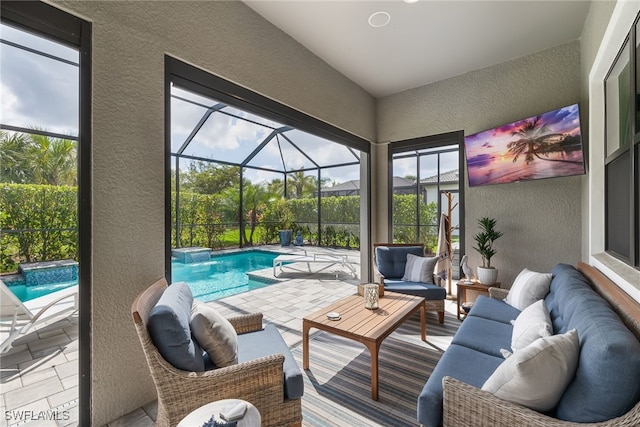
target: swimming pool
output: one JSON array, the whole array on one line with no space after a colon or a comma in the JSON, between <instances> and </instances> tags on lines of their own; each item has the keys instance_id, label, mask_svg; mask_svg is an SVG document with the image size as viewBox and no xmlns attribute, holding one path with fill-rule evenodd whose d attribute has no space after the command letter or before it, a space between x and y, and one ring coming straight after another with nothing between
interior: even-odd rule
<instances>
[{"instance_id":1,"label":"swimming pool","mask_svg":"<svg viewBox=\"0 0 640 427\"><path fill-rule=\"evenodd\" d=\"M220 255L212 255L210 261L188 264L184 264L177 262L172 262L172 283L183 281L187 283L191 289L194 298L205 302L222 298L267 286L274 282L259 281L250 279L246 272L272 267L274 258L280 254L271 252L254 250Z\"/></svg>"},{"instance_id":2,"label":"swimming pool","mask_svg":"<svg viewBox=\"0 0 640 427\"><path fill-rule=\"evenodd\" d=\"M58 283L39 285L26 286L24 280L2 280L17 297L20 301L25 302L35 299L72 286L77 285L77 280Z\"/></svg>"}]
</instances>

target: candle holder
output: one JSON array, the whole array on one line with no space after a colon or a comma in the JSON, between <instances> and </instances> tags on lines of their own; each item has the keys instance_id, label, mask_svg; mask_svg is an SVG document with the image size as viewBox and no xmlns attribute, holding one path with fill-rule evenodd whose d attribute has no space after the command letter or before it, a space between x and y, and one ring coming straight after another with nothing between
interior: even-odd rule
<instances>
[{"instance_id":1,"label":"candle holder","mask_svg":"<svg viewBox=\"0 0 640 427\"><path fill-rule=\"evenodd\" d=\"M365 284L364 287L364 300L365 308L372 310L378 309L378 284Z\"/></svg>"}]
</instances>

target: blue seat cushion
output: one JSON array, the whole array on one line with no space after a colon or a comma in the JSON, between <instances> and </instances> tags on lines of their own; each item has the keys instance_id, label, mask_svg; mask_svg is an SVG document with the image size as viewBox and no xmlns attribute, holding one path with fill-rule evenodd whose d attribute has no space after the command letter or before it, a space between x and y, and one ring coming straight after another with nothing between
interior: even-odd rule
<instances>
[{"instance_id":1,"label":"blue seat cushion","mask_svg":"<svg viewBox=\"0 0 640 427\"><path fill-rule=\"evenodd\" d=\"M499 349L505 349L511 352L511 346L513 326L498 321L490 320L479 317L468 317L462 324L454 336L452 343L470 348L480 352L501 358L503 357Z\"/></svg>"},{"instance_id":2,"label":"blue seat cushion","mask_svg":"<svg viewBox=\"0 0 640 427\"><path fill-rule=\"evenodd\" d=\"M399 280L385 279L384 282L384 290L392 292L396 292L404 294L419 296L427 300L442 300L446 298L446 289L434 284L431 284L419 282L412 282Z\"/></svg>"},{"instance_id":3,"label":"blue seat cushion","mask_svg":"<svg viewBox=\"0 0 640 427\"><path fill-rule=\"evenodd\" d=\"M606 301L593 290L581 273L572 266L560 263L551 270L553 275L550 292L545 299L552 321L555 333L563 333L574 328L578 331L581 347L578 367L574 378L565 391L556 409L557 418L578 423L597 422L612 419L629 411L640 399L640 343L622 322Z\"/></svg>"},{"instance_id":4,"label":"blue seat cushion","mask_svg":"<svg viewBox=\"0 0 640 427\"><path fill-rule=\"evenodd\" d=\"M238 335L238 363L240 363L275 354L283 354L285 357L283 368L284 372L284 384L285 396L290 399L302 398L304 388L304 382L302 373L285 342L277 329L274 325L267 324L263 330Z\"/></svg>"},{"instance_id":5,"label":"blue seat cushion","mask_svg":"<svg viewBox=\"0 0 640 427\"><path fill-rule=\"evenodd\" d=\"M516 319L520 313L519 310L499 299L487 297L483 295L479 295L473 305L469 313L469 316L479 317L507 324L511 324L511 321Z\"/></svg>"},{"instance_id":6,"label":"blue seat cushion","mask_svg":"<svg viewBox=\"0 0 640 427\"><path fill-rule=\"evenodd\" d=\"M418 398L417 405L417 414L418 422L426 427L438 427L442 425L443 403L443 391L442 380L444 376L452 377L474 386L480 388L500 364L505 360L501 357L497 357L474 350L467 347L452 344L447 349L430 376Z\"/></svg>"},{"instance_id":7,"label":"blue seat cushion","mask_svg":"<svg viewBox=\"0 0 640 427\"><path fill-rule=\"evenodd\" d=\"M176 368L186 371L200 372L204 370L203 350L192 337L190 329L190 320L193 297L189 286L183 282L169 285L149 314L148 329L151 339L164 359Z\"/></svg>"},{"instance_id":8,"label":"blue seat cushion","mask_svg":"<svg viewBox=\"0 0 640 427\"><path fill-rule=\"evenodd\" d=\"M411 254L419 256L424 256L424 249L420 246L403 246L399 247L389 246L379 246L375 248L375 256L376 266L381 275L382 275L386 278L395 279L400 279L404 276L407 259L407 254Z\"/></svg>"}]
</instances>

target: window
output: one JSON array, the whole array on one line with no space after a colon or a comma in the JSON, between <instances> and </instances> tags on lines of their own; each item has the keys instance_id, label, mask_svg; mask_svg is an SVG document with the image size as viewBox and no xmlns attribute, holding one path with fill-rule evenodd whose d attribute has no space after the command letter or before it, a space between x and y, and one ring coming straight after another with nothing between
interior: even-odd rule
<instances>
[{"instance_id":1,"label":"window","mask_svg":"<svg viewBox=\"0 0 640 427\"><path fill-rule=\"evenodd\" d=\"M462 131L447 134L396 142L391 144L390 182L389 187L390 195L391 241L398 243L420 242L425 244L426 251L436 253L440 217L442 213L451 214L452 239L456 260L459 256L458 248L463 246L460 220L463 216L462 195L463 169L461 165L460 144L462 140Z\"/></svg>"},{"instance_id":2,"label":"window","mask_svg":"<svg viewBox=\"0 0 640 427\"><path fill-rule=\"evenodd\" d=\"M43 2L1 2L2 30L2 102L1 127L4 135L27 143L32 146L36 143L57 152L56 148L71 149L73 165L68 162L70 156L58 156L56 166L57 174L41 174L54 183L76 181L77 188L77 213L59 210L49 224L52 233L58 233L64 242L60 247L61 251L73 250L78 259L79 323L78 398L61 405L59 415L70 414L68 422L88 426L91 420L91 332L91 155L91 24ZM69 230L58 221L64 215L77 218L77 229ZM33 182L31 173L16 177L24 183ZM31 361L33 367L51 357L45 355L40 359ZM49 157L40 171L47 169L52 163ZM56 258L42 249L43 258ZM1 162L4 169L9 163L4 157ZM29 231L22 229L22 235ZM12 166L20 166L13 161Z\"/></svg>"},{"instance_id":3,"label":"window","mask_svg":"<svg viewBox=\"0 0 640 427\"><path fill-rule=\"evenodd\" d=\"M320 246L359 247L363 238L368 241L368 218L361 218L361 204L370 202L360 198L360 173L363 168L368 171L369 142L262 96L166 56L166 71L167 151L166 220L167 232L166 253L167 279L171 281L171 253L173 248L199 246L214 248L275 244L280 237L280 230L299 232L304 241Z\"/></svg>"},{"instance_id":4,"label":"window","mask_svg":"<svg viewBox=\"0 0 640 427\"><path fill-rule=\"evenodd\" d=\"M640 75L638 71L640 60L640 51L638 40L639 25L636 21L634 29L629 34L619 54L613 64L605 80L605 132L606 138L605 153L605 243L607 252L628 264L638 268L640 264L639 257L639 207L640 175L638 165L640 117Z\"/></svg>"}]
</instances>

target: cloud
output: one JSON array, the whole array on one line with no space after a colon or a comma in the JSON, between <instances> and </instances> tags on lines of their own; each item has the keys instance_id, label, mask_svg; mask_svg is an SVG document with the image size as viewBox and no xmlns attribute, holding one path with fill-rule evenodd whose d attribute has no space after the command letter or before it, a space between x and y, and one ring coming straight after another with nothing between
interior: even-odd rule
<instances>
[{"instance_id":1,"label":"cloud","mask_svg":"<svg viewBox=\"0 0 640 427\"><path fill-rule=\"evenodd\" d=\"M60 62L9 46L4 45L2 49L2 63L0 71L3 98L2 105L2 119L3 123L17 126L28 127L36 126L50 131L78 135L79 81L78 67Z\"/></svg>"}]
</instances>

